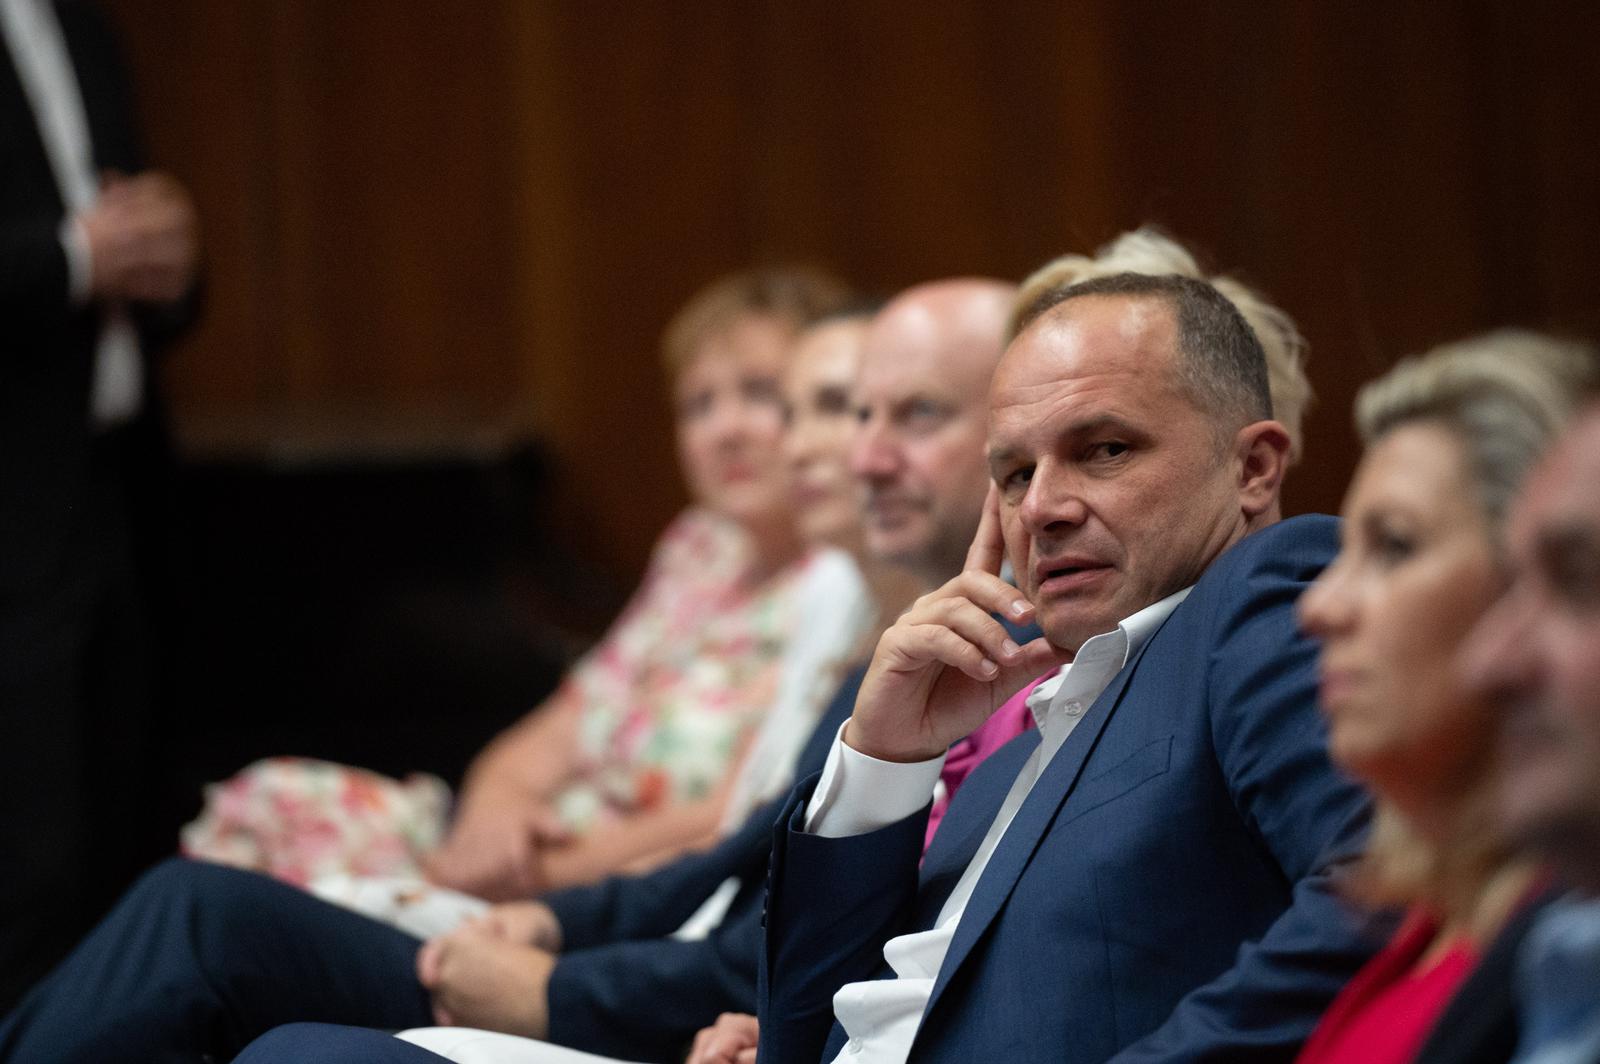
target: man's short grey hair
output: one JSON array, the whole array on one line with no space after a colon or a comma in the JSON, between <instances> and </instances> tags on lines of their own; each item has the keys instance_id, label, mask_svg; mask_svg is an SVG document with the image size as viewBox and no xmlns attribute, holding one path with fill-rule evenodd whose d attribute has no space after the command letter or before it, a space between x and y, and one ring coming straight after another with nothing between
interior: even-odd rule
<instances>
[{"instance_id":1,"label":"man's short grey hair","mask_svg":"<svg viewBox=\"0 0 1600 1064\"><path fill-rule=\"evenodd\" d=\"M1509 507L1529 471L1600 383L1595 349L1582 343L1557 339L1531 331L1507 329L1438 347L1422 356L1406 359L1362 389L1356 400L1356 424L1364 443L1368 446L1402 425L1426 421L1441 424L1459 440L1468 458L1469 474L1493 535L1499 540Z\"/></svg>"},{"instance_id":2,"label":"man's short grey hair","mask_svg":"<svg viewBox=\"0 0 1600 1064\"><path fill-rule=\"evenodd\" d=\"M1039 299L1051 291L1093 278L1126 272L1146 274L1174 274L1209 282L1235 305L1256 334L1265 355L1273 415L1290 435L1290 462L1298 461L1302 451L1302 423L1314 395L1306 370L1308 346L1291 316L1255 289L1232 276L1206 273L1191 250L1154 226L1147 225L1122 234L1091 256L1074 254L1061 256L1035 271L1022 283L1008 328L1007 341L1016 335L1018 319Z\"/></svg>"},{"instance_id":3,"label":"man's short grey hair","mask_svg":"<svg viewBox=\"0 0 1600 1064\"><path fill-rule=\"evenodd\" d=\"M1176 371L1179 385L1215 425L1219 442L1229 439L1241 427L1273 416L1263 349L1258 337L1234 304L1210 283L1178 275L1124 272L1095 278L1043 292L1016 320L1019 335L1045 315L1069 300L1094 296L1140 298L1161 301L1172 310L1176 327Z\"/></svg>"}]
</instances>

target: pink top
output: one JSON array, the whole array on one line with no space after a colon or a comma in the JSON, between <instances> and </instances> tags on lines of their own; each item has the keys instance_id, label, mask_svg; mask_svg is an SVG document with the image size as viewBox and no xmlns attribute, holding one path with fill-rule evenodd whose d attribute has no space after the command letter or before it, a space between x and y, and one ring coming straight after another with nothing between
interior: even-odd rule
<instances>
[{"instance_id":1,"label":"pink top","mask_svg":"<svg viewBox=\"0 0 1600 1064\"><path fill-rule=\"evenodd\" d=\"M1027 698L1038 685L1055 674L1054 670L1028 683L994 712L982 726L950 748L940 775L945 791L932 806L926 831L924 849L931 843L951 800L963 782L980 763L1005 744L1032 726L1033 718L1027 707Z\"/></svg>"},{"instance_id":2,"label":"pink top","mask_svg":"<svg viewBox=\"0 0 1600 1064\"><path fill-rule=\"evenodd\" d=\"M1457 943L1422 970L1415 964L1434 942L1439 926L1431 917L1419 911L1411 911L1390 943L1362 968L1330 1005L1297 1059L1300 1064L1410 1064L1453 995L1479 960L1479 952L1467 942Z\"/></svg>"}]
</instances>

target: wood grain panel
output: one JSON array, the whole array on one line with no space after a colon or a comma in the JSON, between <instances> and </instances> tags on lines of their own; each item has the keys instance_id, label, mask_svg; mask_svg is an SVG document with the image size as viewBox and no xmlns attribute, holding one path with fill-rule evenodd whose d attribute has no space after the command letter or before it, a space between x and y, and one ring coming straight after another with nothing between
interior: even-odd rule
<instances>
[{"instance_id":1,"label":"wood grain panel","mask_svg":"<svg viewBox=\"0 0 1600 1064\"><path fill-rule=\"evenodd\" d=\"M1600 333L1600 130L1593 7L1581 4L1171 4L1132 0L807 3L731 0L678 4L585 3L259 0L107 0L129 36L155 153L193 186L205 217L213 296L210 319L170 368L178 424L191 448L264 452L489 447L518 432L537 431L558 459L553 513L576 543L623 576L637 572L653 534L681 501L655 344L665 318L701 282L754 261L801 259L828 264L879 292L953 272L1019 276L1055 253L1086 249L1143 220L1158 220L1263 288L1295 313L1311 342L1320 405L1308 425L1307 459L1287 490L1291 510L1336 508L1355 455L1347 414L1355 387L1402 353L1511 320Z\"/></svg>"}]
</instances>

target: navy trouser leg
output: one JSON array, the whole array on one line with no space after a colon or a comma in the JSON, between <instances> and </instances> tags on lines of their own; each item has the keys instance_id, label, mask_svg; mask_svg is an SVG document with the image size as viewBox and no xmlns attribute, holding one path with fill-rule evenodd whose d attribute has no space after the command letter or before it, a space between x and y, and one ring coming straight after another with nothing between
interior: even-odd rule
<instances>
[{"instance_id":1,"label":"navy trouser leg","mask_svg":"<svg viewBox=\"0 0 1600 1064\"><path fill-rule=\"evenodd\" d=\"M446 1058L377 1030L321 1024L299 1023L277 1028L251 1043L235 1060L235 1064L441 1064Z\"/></svg>"},{"instance_id":2,"label":"navy trouser leg","mask_svg":"<svg viewBox=\"0 0 1600 1064\"><path fill-rule=\"evenodd\" d=\"M144 875L92 934L0 1024L0 1059L13 1064L138 1061L171 1064L229 1060L250 1040L277 1026L298 1021L336 1022L398 1030L432 1023L428 997L413 973L417 939L263 876L196 862L172 859Z\"/></svg>"}]
</instances>

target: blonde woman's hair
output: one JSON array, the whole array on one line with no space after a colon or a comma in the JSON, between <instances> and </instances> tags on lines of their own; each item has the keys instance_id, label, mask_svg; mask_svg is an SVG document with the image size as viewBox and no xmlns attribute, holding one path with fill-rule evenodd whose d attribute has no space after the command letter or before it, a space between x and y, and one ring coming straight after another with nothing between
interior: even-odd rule
<instances>
[{"instance_id":1,"label":"blonde woman's hair","mask_svg":"<svg viewBox=\"0 0 1600 1064\"><path fill-rule=\"evenodd\" d=\"M1521 330L1504 330L1436 348L1421 357L1407 359L1362 389L1356 400L1356 424L1364 443L1369 447L1399 427L1419 423L1437 424L1456 438L1466 459L1466 472L1495 551L1501 550L1506 514L1522 481L1595 390L1598 381L1596 353L1584 345ZM1393 804L1378 797L1368 847L1348 878L1347 889L1356 898L1375 907L1422 905L1438 914L1468 920L1498 890L1522 882L1525 874L1495 829L1494 793L1489 783L1490 742L1484 738L1476 772L1461 793L1456 818L1442 839L1420 833Z\"/></svg>"},{"instance_id":2,"label":"blonde woman's hair","mask_svg":"<svg viewBox=\"0 0 1600 1064\"><path fill-rule=\"evenodd\" d=\"M842 282L823 270L798 265L755 269L724 276L703 287L675 314L664 331L662 343L663 362L670 378L676 379L693 359L705 341L731 327L738 320L748 315L769 316L797 331L850 305L858 297Z\"/></svg>"},{"instance_id":3,"label":"blonde woman's hair","mask_svg":"<svg viewBox=\"0 0 1600 1064\"><path fill-rule=\"evenodd\" d=\"M1596 386L1596 353L1585 345L1519 329L1505 329L1435 348L1422 357L1409 358L1361 389L1355 404L1357 431L1368 446L1398 426L1416 421L1435 421L1451 431L1464 447L1474 488L1497 543L1507 511L1524 477Z\"/></svg>"},{"instance_id":4,"label":"blonde woman's hair","mask_svg":"<svg viewBox=\"0 0 1600 1064\"><path fill-rule=\"evenodd\" d=\"M1173 274L1210 283L1234 305L1258 338L1265 356L1273 416L1285 427L1291 439L1291 461L1298 461L1301 452L1303 416L1313 397L1305 366L1308 348L1291 317L1241 281L1225 275L1207 275L1189 249L1153 226L1145 226L1123 234L1090 256L1070 254L1057 258L1033 273L1022 283L1008 324L1006 340L1013 339L1023 323L1038 315L1035 308L1048 301L1053 293L1082 281L1122 273L1157 275Z\"/></svg>"}]
</instances>

